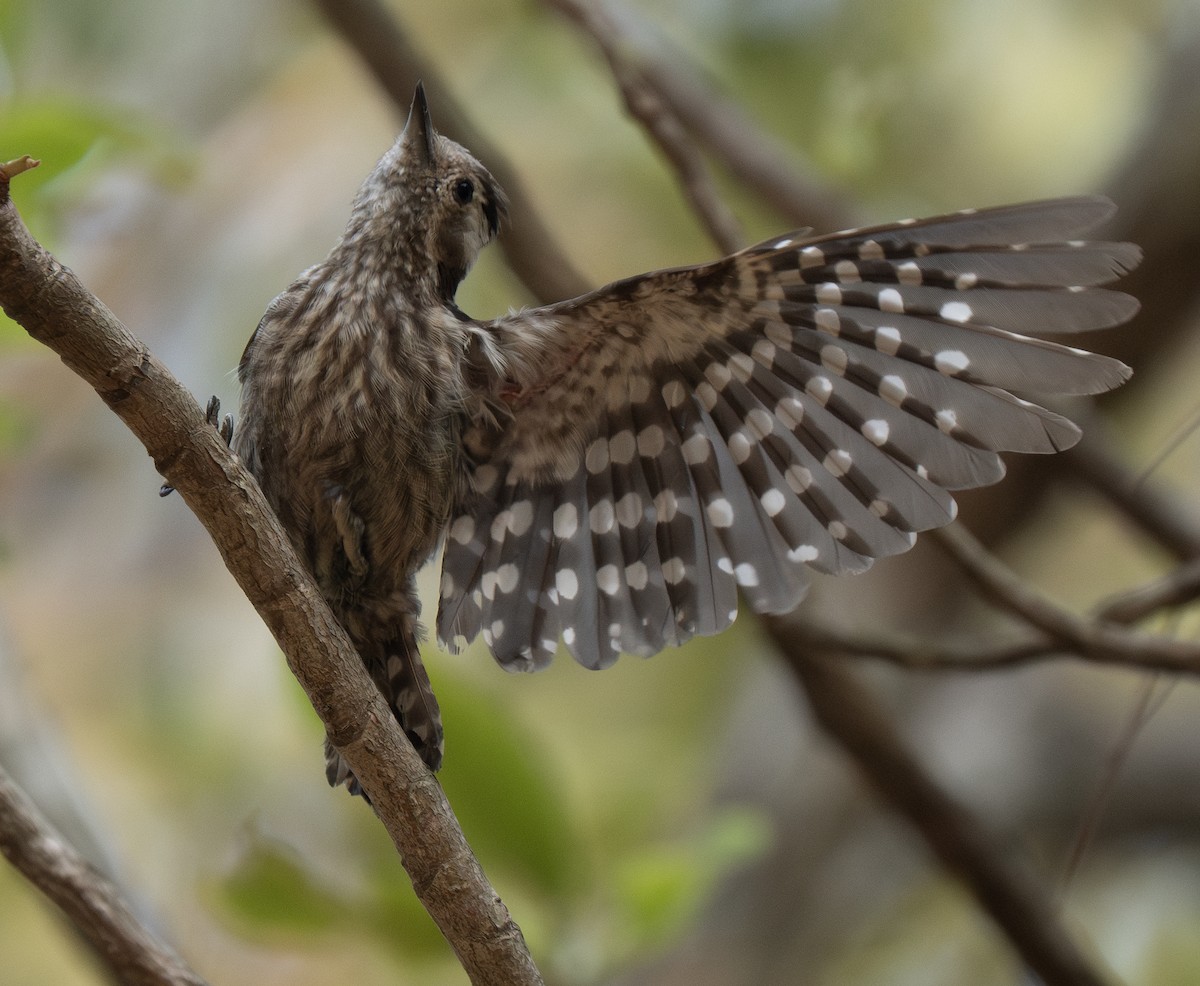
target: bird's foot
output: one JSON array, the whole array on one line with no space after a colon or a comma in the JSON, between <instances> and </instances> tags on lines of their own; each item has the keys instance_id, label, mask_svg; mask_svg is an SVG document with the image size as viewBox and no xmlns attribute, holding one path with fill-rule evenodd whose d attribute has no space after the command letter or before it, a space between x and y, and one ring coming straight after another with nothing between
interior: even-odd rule
<instances>
[{"instance_id":1,"label":"bird's foot","mask_svg":"<svg viewBox=\"0 0 1200 986\"><path fill-rule=\"evenodd\" d=\"M221 419L220 414L221 402L215 395L210 397L206 408L205 417L208 424L215 428L227 447L231 445L234 432L234 419L232 414L227 414ZM174 492L174 487L165 482L160 488L159 493L160 497L165 497Z\"/></svg>"}]
</instances>

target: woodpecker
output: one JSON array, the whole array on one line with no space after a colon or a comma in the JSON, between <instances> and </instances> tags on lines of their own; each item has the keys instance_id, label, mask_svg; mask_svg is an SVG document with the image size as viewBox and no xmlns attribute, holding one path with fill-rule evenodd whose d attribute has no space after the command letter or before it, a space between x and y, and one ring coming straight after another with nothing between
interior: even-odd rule
<instances>
[{"instance_id":1,"label":"woodpecker","mask_svg":"<svg viewBox=\"0 0 1200 986\"><path fill-rule=\"evenodd\" d=\"M999 451L1047 453L1071 447L1081 435L1074 423L1040 405L1047 398L1105 392L1129 378L1124 364L1068 345L1072 334L1121 324L1138 310L1133 297L1101 287L1137 265L1141 252L1132 244L1081 239L1114 211L1107 199L1078 196L824 234L786 233L711 263L632 276L578 298L482 321L461 312L454 293L475 259L506 222L506 198L490 173L462 147L434 130L423 88L418 86L404 131L358 190L345 231L325 260L306 271L270 304L240 359L241 408L231 444L255 477L412 743L433 771L443 759L443 731L437 702L421 660L416 572L444 545L437 639L455 651L479 635L506 670L544 668L561 644L586 668L606 668L622 653L645 655L730 626L741 598L757 612L783 613L800 603L810 572L857 573L956 516L952 491L996 483L1004 473ZM327 744L327 779L361 794L358 781Z\"/></svg>"}]
</instances>

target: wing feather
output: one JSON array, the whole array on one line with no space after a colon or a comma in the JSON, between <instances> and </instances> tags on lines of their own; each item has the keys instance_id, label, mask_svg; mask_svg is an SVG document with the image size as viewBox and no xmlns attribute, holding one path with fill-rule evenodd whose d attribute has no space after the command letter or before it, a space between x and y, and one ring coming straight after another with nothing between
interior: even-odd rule
<instances>
[{"instance_id":1,"label":"wing feather","mask_svg":"<svg viewBox=\"0 0 1200 986\"><path fill-rule=\"evenodd\" d=\"M715 263L626 279L569 302L521 312L477 326L497 360L481 404L508 408L504 424L474 422L473 475L447 533L438 633L458 644L480 632L505 667L531 670L551 660L559 634L576 660L591 668L607 667L622 652L644 654L726 628L736 614L738 590L758 611L781 612L796 606L808 583L807 570L854 572L911 546L916 532L949 523L956 509L949 490L992 484L1004 474L1000 451L1050 452L1071 446L1080 433L1071 422L1038 403L1050 396L1099 393L1123 383L1130 371L1117 361L1034 336L1069 334L1119 324L1137 311L1132 297L1100 287L1137 265L1140 252L1130 244L1078 240L1113 212L1106 199L1075 198L970 212L816 237L794 234L774 238Z\"/></svg>"}]
</instances>

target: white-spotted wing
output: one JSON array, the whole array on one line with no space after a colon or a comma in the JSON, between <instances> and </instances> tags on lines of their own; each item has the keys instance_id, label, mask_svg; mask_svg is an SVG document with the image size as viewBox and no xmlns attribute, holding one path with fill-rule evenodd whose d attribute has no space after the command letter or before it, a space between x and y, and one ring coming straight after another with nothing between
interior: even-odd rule
<instances>
[{"instance_id":1,"label":"white-spotted wing","mask_svg":"<svg viewBox=\"0 0 1200 986\"><path fill-rule=\"evenodd\" d=\"M911 546L917 532L946 524L955 516L951 490L991 484L1004 475L999 451L1055 452L1079 439L1075 424L1036 403L1039 399L1103 392L1127 380L1129 369L1117 361L1042 338L1118 325L1138 310L1134 298L1100 287L1137 265L1136 246L1079 239L1113 212L1104 198L1072 198L971 212L816 237L780 236L715 263L633 277L569 302L513 314L484 326L507 370L490 398L508 412L491 430L446 537L438 634L451 647L481 634L503 666L526 670L547 664L561 640L586 667L606 667L622 652L645 655L730 625L740 592L756 611L779 613L795 608L806 589L808 570L851 573Z\"/></svg>"}]
</instances>

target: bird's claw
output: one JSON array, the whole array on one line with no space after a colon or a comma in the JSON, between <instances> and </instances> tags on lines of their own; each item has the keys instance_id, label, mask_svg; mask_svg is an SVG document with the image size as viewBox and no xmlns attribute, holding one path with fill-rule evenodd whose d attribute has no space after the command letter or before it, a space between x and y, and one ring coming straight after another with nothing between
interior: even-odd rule
<instances>
[{"instance_id":1,"label":"bird's claw","mask_svg":"<svg viewBox=\"0 0 1200 986\"><path fill-rule=\"evenodd\" d=\"M228 448L231 444L234 432L234 419L232 414L227 414L222 418L220 414L221 403L218 397L213 394L208 401L205 412L205 420L216 430ZM160 488L159 497L165 497L174 492L174 487L165 482Z\"/></svg>"},{"instance_id":2,"label":"bird's claw","mask_svg":"<svg viewBox=\"0 0 1200 986\"><path fill-rule=\"evenodd\" d=\"M221 404L218 397L214 395L209 399L206 409L206 419L209 424L214 427L227 446L231 445L234 429L234 419L232 414L227 414L221 419L220 414Z\"/></svg>"}]
</instances>

